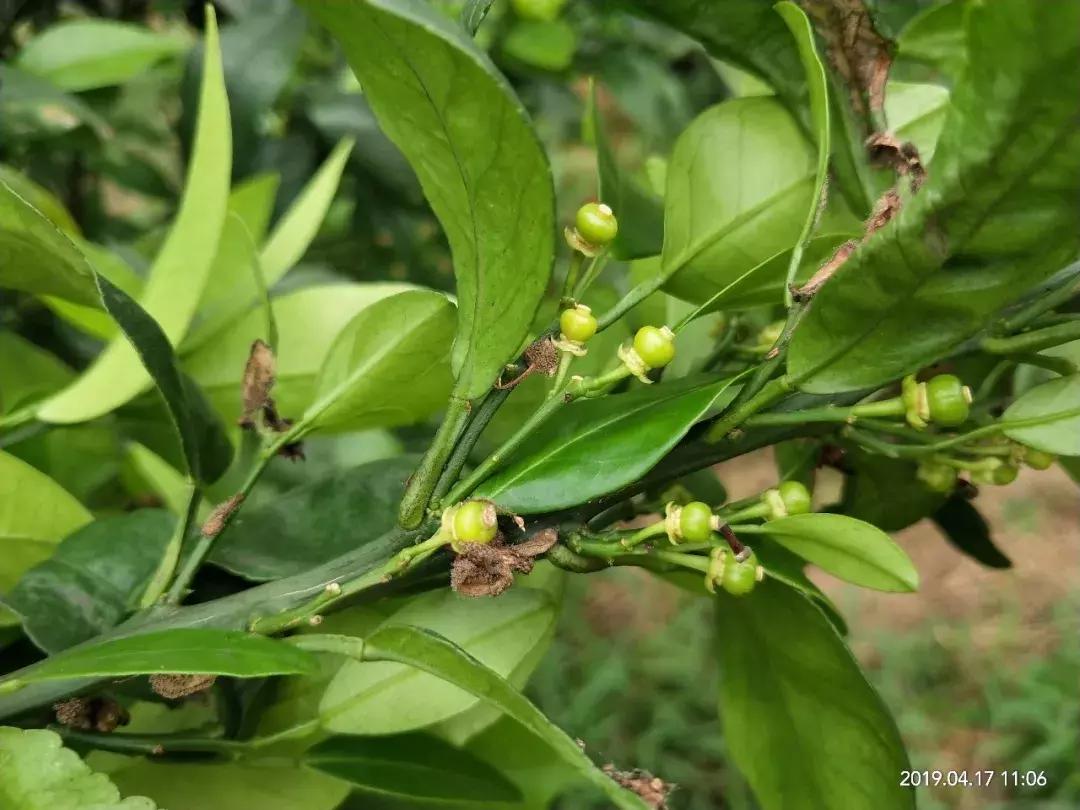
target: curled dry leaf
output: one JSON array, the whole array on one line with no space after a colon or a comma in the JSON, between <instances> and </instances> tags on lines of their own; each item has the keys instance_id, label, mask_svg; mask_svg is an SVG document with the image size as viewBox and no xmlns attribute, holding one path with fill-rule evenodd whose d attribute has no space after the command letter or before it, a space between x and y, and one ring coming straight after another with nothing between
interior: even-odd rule
<instances>
[{"instance_id":1,"label":"curled dry leaf","mask_svg":"<svg viewBox=\"0 0 1080 810\"><path fill-rule=\"evenodd\" d=\"M214 508L201 527L201 534L207 537L216 537L224 528L233 513L244 500L244 493L237 493Z\"/></svg>"},{"instance_id":2,"label":"curled dry leaf","mask_svg":"<svg viewBox=\"0 0 1080 810\"><path fill-rule=\"evenodd\" d=\"M499 596L513 585L513 576L515 572L528 574L532 570L535 558L547 552L557 541L557 531L549 528L538 532L523 542L515 545L505 544L501 535L492 544L462 543L451 568L451 586L457 592L470 597Z\"/></svg>"},{"instance_id":3,"label":"curled dry leaf","mask_svg":"<svg viewBox=\"0 0 1080 810\"><path fill-rule=\"evenodd\" d=\"M86 699L76 697L54 704L53 708L58 722L63 725L74 730L89 731L93 730L102 733L110 733L120 726L126 725L131 718L125 708L112 698L102 697Z\"/></svg>"},{"instance_id":4,"label":"curled dry leaf","mask_svg":"<svg viewBox=\"0 0 1080 810\"><path fill-rule=\"evenodd\" d=\"M252 344L243 375L242 388L242 396L243 412L238 424L244 427L251 427L256 414L268 406L273 409L270 393L275 382L276 366L275 356L270 346L260 339L256 339Z\"/></svg>"},{"instance_id":5,"label":"curled dry leaf","mask_svg":"<svg viewBox=\"0 0 1080 810\"><path fill-rule=\"evenodd\" d=\"M215 683L217 676L209 674L154 674L149 677L151 687L154 692L162 697L173 700L183 698L207 690Z\"/></svg>"},{"instance_id":6,"label":"curled dry leaf","mask_svg":"<svg viewBox=\"0 0 1080 810\"><path fill-rule=\"evenodd\" d=\"M869 158L875 166L892 169L898 176L909 176L912 190L917 191L925 181L927 173L916 146L910 142L901 142L892 132L876 132L869 137L866 142Z\"/></svg>"},{"instance_id":7,"label":"curled dry leaf","mask_svg":"<svg viewBox=\"0 0 1080 810\"><path fill-rule=\"evenodd\" d=\"M519 374L507 382L497 381L494 387L501 390L514 387L530 376L535 373L542 373L547 376L553 376L558 368L560 357L560 350L552 339L548 337L543 337L535 341L526 348L524 355L526 362L526 368ZM513 364L507 368L514 368Z\"/></svg>"},{"instance_id":8,"label":"curled dry leaf","mask_svg":"<svg viewBox=\"0 0 1080 810\"><path fill-rule=\"evenodd\" d=\"M609 763L603 767L604 772L620 785L638 795L647 805L655 810L664 810L668 809L667 798L675 787L648 772L640 769L626 772L617 770L614 765Z\"/></svg>"}]
</instances>

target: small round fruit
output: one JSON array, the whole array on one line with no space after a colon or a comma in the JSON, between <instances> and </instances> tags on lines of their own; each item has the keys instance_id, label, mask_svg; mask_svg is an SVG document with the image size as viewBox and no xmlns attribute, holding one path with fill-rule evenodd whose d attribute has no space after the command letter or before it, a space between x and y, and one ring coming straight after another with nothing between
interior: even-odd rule
<instances>
[{"instance_id":1,"label":"small round fruit","mask_svg":"<svg viewBox=\"0 0 1080 810\"><path fill-rule=\"evenodd\" d=\"M464 501L459 505L453 517L453 529L455 540L459 542L472 543L489 543L494 539L498 530L496 508L490 501L478 500Z\"/></svg>"},{"instance_id":2,"label":"small round fruit","mask_svg":"<svg viewBox=\"0 0 1080 810\"><path fill-rule=\"evenodd\" d=\"M578 233L582 239L594 246L601 247L609 244L614 240L618 232L618 222L611 208L604 203L588 203L579 208L575 222Z\"/></svg>"},{"instance_id":3,"label":"small round fruit","mask_svg":"<svg viewBox=\"0 0 1080 810\"><path fill-rule=\"evenodd\" d=\"M725 591L734 596L744 596L748 594L755 588L758 581L758 569L759 565L756 557L752 551L744 561L731 561L724 567L721 584Z\"/></svg>"},{"instance_id":4,"label":"small round fruit","mask_svg":"<svg viewBox=\"0 0 1080 810\"><path fill-rule=\"evenodd\" d=\"M597 320L592 314L590 308L579 304L562 312L560 316L560 328L562 333L567 339L580 343L586 343L597 332Z\"/></svg>"},{"instance_id":5,"label":"small round fruit","mask_svg":"<svg viewBox=\"0 0 1080 810\"><path fill-rule=\"evenodd\" d=\"M810 492L801 482L790 480L779 484L777 488L786 511L788 515L795 515L809 513L812 509L812 500Z\"/></svg>"},{"instance_id":6,"label":"small round fruit","mask_svg":"<svg viewBox=\"0 0 1080 810\"><path fill-rule=\"evenodd\" d=\"M633 341L633 348L644 363L650 368L660 368L669 364L675 355L674 335L668 327L643 326L637 332Z\"/></svg>"},{"instance_id":7,"label":"small round fruit","mask_svg":"<svg viewBox=\"0 0 1080 810\"><path fill-rule=\"evenodd\" d=\"M565 4L566 0L513 0L512 4L516 14L523 19L545 22L549 22L556 19Z\"/></svg>"},{"instance_id":8,"label":"small round fruit","mask_svg":"<svg viewBox=\"0 0 1080 810\"><path fill-rule=\"evenodd\" d=\"M1054 454L1032 448L1025 448L1023 458L1024 463L1031 468L1038 470L1047 470L1054 464L1057 458Z\"/></svg>"},{"instance_id":9,"label":"small round fruit","mask_svg":"<svg viewBox=\"0 0 1080 810\"><path fill-rule=\"evenodd\" d=\"M1010 484L1018 477L1019 470L1017 466L1011 463L1007 463L991 471L992 483L995 485L1002 486Z\"/></svg>"},{"instance_id":10,"label":"small round fruit","mask_svg":"<svg viewBox=\"0 0 1080 810\"><path fill-rule=\"evenodd\" d=\"M679 531L683 539L696 543L709 541L712 531L712 524L713 512L707 504L695 501L684 505L681 509Z\"/></svg>"},{"instance_id":11,"label":"small round fruit","mask_svg":"<svg viewBox=\"0 0 1080 810\"><path fill-rule=\"evenodd\" d=\"M930 417L936 423L948 427L957 426L966 421L970 412L971 392L956 376L948 374L936 375L926 383L927 400Z\"/></svg>"},{"instance_id":12,"label":"small round fruit","mask_svg":"<svg viewBox=\"0 0 1080 810\"><path fill-rule=\"evenodd\" d=\"M948 465L937 462L924 462L918 466L915 476L932 491L942 493L950 493L955 489L958 479L958 474L956 469Z\"/></svg>"}]
</instances>

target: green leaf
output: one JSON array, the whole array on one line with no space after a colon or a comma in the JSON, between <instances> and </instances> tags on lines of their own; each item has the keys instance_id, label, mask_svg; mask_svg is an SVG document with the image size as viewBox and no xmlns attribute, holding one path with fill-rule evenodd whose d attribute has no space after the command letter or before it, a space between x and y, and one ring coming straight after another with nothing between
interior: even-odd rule
<instances>
[{"instance_id":1,"label":"green leaf","mask_svg":"<svg viewBox=\"0 0 1080 810\"><path fill-rule=\"evenodd\" d=\"M42 398L66 385L74 376L74 372L53 355L13 332L0 332L0 414L9 414Z\"/></svg>"},{"instance_id":2,"label":"green leaf","mask_svg":"<svg viewBox=\"0 0 1080 810\"><path fill-rule=\"evenodd\" d=\"M304 756L305 763L317 770L347 781L359 791L405 801L468 803L469 807L517 801L521 798L519 791L496 770L482 760L435 737L423 734L407 734L394 736L371 738L338 736L325 740L307 751Z\"/></svg>"},{"instance_id":3,"label":"green leaf","mask_svg":"<svg viewBox=\"0 0 1080 810\"><path fill-rule=\"evenodd\" d=\"M551 71L563 71L571 66L578 43L577 29L565 20L559 19L549 21L519 20L513 22L501 42L502 53L506 57L537 69Z\"/></svg>"},{"instance_id":4,"label":"green leaf","mask_svg":"<svg viewBox=\"0 0 1080 810\"><path fill-rule=\"evenodd\" d=\"M99 519L77 530L62 541L52 556L27 572L3 601L22 618L25 632L36 645L48 653L55 653L103 633L116 625L136 608L149 580L156 570L173 530L175 517L164 511L151 509Z\"/></svg>"},{"instance_id":5,"label":"green leaf","mask_svg":"<svg viewBox=\"0 0 1080 810\"><path fill-rule=\"evenodd\" d=\"M185 50L187 45L183 38L155 32L145 27L113 20L88 18L57 23L46 28L23 46L15 63L19 68L48 80L66 91L82 91L123 83L142 73L160 60Z\"/></svg>"},{"instance_id":6,"label":"green leaf","mask_svg":"<svg viewBox=\"0 0 1080 810\"><path fill-rule=\"evenodd\" d=\"M1043 451L1066 456L1080 456L1080 373L1054 379L1030 389L1008 407L1002 417L1005 422L1039 421L1046 420L1044 424L1008 428L1005 432L1011 439Z\"/></svg>"},{"instance_id":7,"label":"green leaf","mask_svg":"<svg viewBox=\"0 0 1080 810\"><path fill-rule=\"evenodd\" d=\"M97 274L103 276L129 296L137 299L141 294L144 284L143 279L121 258L105 248L88 241L72 237L75 244ZM42 300L54 312L80 330L103 341L112 340L119 332L116 322L103 307L99 298L94 307L86 306L52 296L44 296Z\"/></svg>"},{"instance_id":8,"label":"green leaf","mask_svg":"<svg viewBox=\"0 0 1080 810\"><path fill-rule=\"evenodd\" d=\"M302 4L337 37L382 127L415 168L430 204L443 226L453 252L459 309L459 325L452 358L458 396L474 398L485 392L524 341L551 274L555 235L552 179L544 152L523 109L505 80L461 28L417 0L362 0L346 3L306 0Z\"/></svg>"},{"instance_id":9,"label":"green leaf","mask_svg":"<svg viewBox=\"0 0 1080 810\"><path fill-rule=\"evenodd\" d=\"M252 808L260 810L332 810L339 807L349 791L345 783L306 768L290 767L282 761L273 764L240 762L227 764L176 762L163 763L144 760L133 760L130 766L113 772L111 776L122 791L152 796L166 810L185 810L192 807L201 810L234 810Z\"/></svg>"},{"instance_id":10,"label":"green leaf","mask_svg":"<svg viewBox=\"0 0 1080 810\"><path fill-rule=\"evenodd\" d=\"M261 241L271 214L278 185L278 175L264 174L250 179L234 189L229 198L228 211L213 264L199 304L197 317L181 347L181 353L186 354L211 339L260 301L265 301L265 285L258 259L257 243ZM269 335L262 336L269 342Z\"/></svg>"},{"instance_id":11,"label":"green leaf","mask_svg":"<svg viewBox=\"0 0 1080 810\"><path fill-rule=\"evenodd\" d=\"M50 191L37 183L17 169L0 163L0 180L18 195L44 215L55 227L74 238L81 237L81 230L61 201Z\"/></svg>"},{"instance_id":12,"label":"green leaf","mask_svg":"<svg viewBox=\"0 0 1080 810\"><path fill-rule=\"evenodd\" d=\"M462 9L460 18L463 26L469 34L474 36L493 5L494 0L466 0Z\"/></svg>"},{"instance_id":13,"label":"green leaf","mask_svg":"<svg viewBox=\"0 0 1080 810\"><path fill-rule=\"evenodd\" d=\"M768 262L779 253L788 251L797 243L806 212L816 204L814 160L808 145L792 117L771 97L731 99L705 111L687 128L677 142L668 169L663 251L660 275L667 280L663 289L697 305L714 298L713 306L726 304L724 297L738 285L783 281L788 262Z\"/></svg>"},{"instance_id":14,"label":"green leaf","mask_svg":"<svg viewBox=\"0 0 1080 810\"><path fill-rule=\"evenodd\" d=\"M807 94L805 75L797 48L784 24L774 11L772 0L729 0L721 5L701 0L633 0L628 4L635 10L650 15L700 41L710 54L762 79L774 88L788 109L794 112L804 108Z\"/></svg>"},{"instance_id":15,"label":"green leaf","mask_svg":"<svg viewBox=\"0 0 1080 810\"><path fill-rule=\"evenodd\" d=\"M352 139L342 139L337 144L318 171L304 187L274 227L261 250L259 258L266 286L271 287L285 275L304 255L317 233L333 200L353 146Z\"/></svg>"},{"instance_id":16,"label":"green leaf","mask_svg":"<svg viewBox=\"0 0 1080 810\"><path fill-rule=\"evenodd\" d=\"M521 514L545 512L580 504L636 480L666 454L709 409L725 404L735 395L730 387L733 380L699 376L647 387L629 393L574 402L544 424L516 451L513 461L478 487L475 495L496 501L502 509Z\"/></svg>"},{"instance_id":17,"label":"green leaf","mask_svg":"<svg viewBox=\"0 0 1080 810\"><path fill-rule=\"evenodd\" d=\"M820 810L824 808L874 808L880 810L914 808L914 792L900 786L899 774L910 766L893 718L822 611L801 593L769 578L745 598L717 595L718 648L721 670L720 705L727 751L750 783L762 810Z\"/></svg>"},{"instance_id":18,"label":"green leaf","mask_svg":"<svg viewBox=\"0 0 1080 810\"><path fill-rule=\"evenodd\" d=\"M444 403L452 385L448 359L456 321L454 305L443 294L425 290L412 290L380 300L360 312L339 334L328 352L316 382L315 399L300 421L307 430L355 430L411 424L432 413Z\"/></svg>"},{"instance_id":19,"label":"green leaf","mask_svg":"<svg viewBox=\"0 0 1080 810\"><path fill-rule=\"evenodd\" d=\"M182 515L187 511L190 494L190 484L183 474L158 455L143 445L136 442L130 442L125 447L126 462L130 465L129 471L134 481L125 476L125 481L132 496L136 498L148 490L159 499L164 507L175 515Z\"/></svg>"},{"instance_id":20,"label":"green leaf","mask_svg":"<svg viewBox=\"0 0 1080 810\"><path fill-rule=\"evenodd\" d=\"M210 559L213 563L241 576L258 581L274 580L309 570L356 547L359 541L354 527L364 526L363 538L376 538L393 528L396 522L396 508L406 480L415 467L415 457L401 456L396 458L376 461L338 472L287 492L264 504L245 507L216 542Z\"/></svg>"},{"instance_id":21,"label":"green leaf","mask_svg":"<svg viewBox=\"0 0 1080 810\"><path fill-rule=\"evenodd\" d=\"M637 178L623 171L618 164L606 131L606 126L597 102L597 91L595 85L590 95L590 115L593 123L598 169L600 199L612 208L619 220L619 231L610 249L614 257L625 260L656 256L662 251L664 232L664 200Z\"/></svg>"},{"instance_id":22,"label":"green leaf","mask_svg":"<svg viewBox=\"0 0 1080 810\"><path fill-rule=\"evenodd\" d=\"M415 730L454 717L478 705L478 696L442 680L428 669L389 662L347 662L338 670L321 696L318 711L322 727L332 732L350 734L389 734ZM447 590L416 597L386 621L420 627L447 638L468 651L501 677L509 677L519 663L547 638L556 618L553 596L545 591L516 587L496 599L469 599ZM334 633L337 626L328 618L323 627Z\"/></svg>"},{"instance_id":23,"label":"green leaf","mask_svg":"<svg viewBox=\"0 0 1080 810\"><path fill-rule=\"evenodd\" d=\"M207 15L204 81L201 95L198 131L189 167L188 178L177 216L153 265L139 304L155 325L166 346L180 343L193 317L214 258L226 213L231 155L228 109L212 8L208 7ZM117 337L74 384L46 402L37 413L42 421L61 424L85 421L101 416L128 402L148 386L152 373L143 368L140 358L147 359L147 350Z\"/></svg>"},{"instance_id":24,"label":"green leaf","mask_svg":"<svg viewBox=\"0 0 1080 810\"><path fill-rule=\"evenodd\" d=\"M601 790L615 806L624 810L645 810L647 806L642 799L619 786L593 763L574 740L554 725L526 698L516 690L499 674L447 638L429 630L405 625L391 625L378 630L366 640L365 655L372 654L426 671L455 686L493 704L545 742L590 783Z\"/></svg>"},{"instance_id":25,"label":"green leaf","mask_svg":"<svg viewBox=\"0 0 1080 810\"><path fill-rule=\"evenodd\" d=\"M933 362L964 339L983 329L993 314L1056 271L1075 255L1078 239L1075 224L1080 208L1075 189L1080 179L1076 118L1080 110L1080 42L1072 33L1080 24L1080 6L1056 5L1051 15L1037 0L1005 0L970 7L966 22L970 58L964 78L957 84L926 184L903 203L901 211L852 255L819 293L790 345L788 370L805 391L828 393L877 386Z\"/></svg>"},{"instance_id":26,"label":"green leaf","mask_svg":"<svg viewBox=\"0 0 1080 810\"><path fill-rule=\"evenodd\" d=\"M914 143L923 162L929 164L932 160L938 140L947 118L950 96L948 89L935 84L922 84L891 81L886 87L885 113L892 129L901 140Z\"/></svg>"},{"instance_id":27,"label":"green leaf","mask_svg":"<svg viewBox=\"0 0 1080 810\"><path fill-rule=\"evenodd\" d=\"M278 343L275 347L277 375L273 395L280 414L297 417L313 401L317 376L329 349L339 334L360 311L381 299L412 288L408 284L378 282L362 284L332 284L305 288L272 299L273 310L279 329ZM239 417L241 408L241 381L252 343L256 338L267 339L267 325L264 312L252 310L184 357L183 369L200 385L219 414L230 422Z\"/></svg>"},{"instance_id":28,"label":"green leaf","mask_svg":"<svg viewBox=\"0 0 1080 810\"><path fill-rule=\"evenodd\" d=\"M908 22L896 41L898 60L915 62L945 73L950 78L956 78L962 74L967 55L964 19L968 5L967 0L950 0L926 8Z\"/></svg>"},{"instance_id":29,"label":"green leaf","mask_svg":"<svg viewBox=\"0 0 1080 810\"><path fill-rule=\"evenodd\" d=\"M842 500L839 511L849 516L872 524L886 532L899 531L933 514L946 501L947 495L930 489L916 477L917 464L911 460L893 459L863 451L856 447L845 447L845 464L851 471L845 476Z\"/></svg>"},{"instance_id":30,"label":"green leaf","mask_svg":"<svg viewBox=\"0 0 1080 810\"><path fill-rule=\"evenodd\" d=\"M91 514L75 499L47 476L15 457L0 451L0 593L7 592L26 571L50 556L61 539L92 520Z\"/></svg>"},{"instance_id":31,"label":"green leaf","mask_svg":"<svg viewBox=\"0 0 1080 810\"><path fill-rule=\"evenodd\" d=\"M201 628L177 628L169 630L115 638L76 647L46 659L16 679L19 685L45 681L92 677L104 678L157 673L180 674L213 674L244 678L286 674L305 674L315 670L315 658L309 653L294 646L248 633ZM11 684L10 680L0 682L0 689Z\"/></svg>"},{"instance_id":32,"label":"green leaf","mask_svg":"<svg viewBox=\"0 0 1080 810\"><path fill-rule=\"evenodd\" d=\"M943 506L934 513L933 520L947 540L960 551L987 567L1001 569L1013 567L1011 561L993 542L989 525L973 504L964 498L959 496L948 499Z\"/></svg>"},{"instance_id":33,"label":"green leaf","mask_svg":"<svg viewBox=\"0 0 1080 810\"><path fill-rule=\"evenodd\" d=\"M0 806L7 810L157 810L153 801L142 797L132 797L121 801L119 791L106 775L93 772L73 751L64 748L61 738L54 732L41 729L23 729L0 727Z\"/></svg>"},{"instance_id":34,"label":"green leaf","mask_svg":"<svg viewBox=\"0 0 1080 810\"><path fill-rule=\"evenodd\" d=\"M38 138L71 131L85 124L98 138L104 139L112 136L113 132L108 123L92 108L77 97L62 91L52 83L8 65L0 65L0 83L5 91L0 96L0 126L6 136Z\"/></svg>"},{"instance_id":35,"label":"green leaf","mask_svg":"<svg viewBox=\"0 0 1080 810\"><path fill-rule=\"evenodd\" d=\"M70 241L62 236L53 223L32 207L0 178L0 286L39 295L51 295L78 303L94 306L100 305L94 281L94 273L81 254Z\"/></svg>"},{"instance_id":36,"label":"green leaf","mask_svg":"<svg viewBox=\"0 0 1080 810\"><path fill-rule=\"evenodd\" d=\"M785 287L785 299L790 306L790 285L794 283L801 263L803 252L815 228L825 202L823 198L827 181L830 149L830 110L827 74L815 47L814 31L808 18L801 8L788 0L775 5L776 11L783 19L795 39L806 76L809 95L810 116L813 126L818 150L812 199L804 223L791 257Z\"/></svg>"},{"instance_id":37,"label":"green leaf","mask_svg":"<svg viewBox=\"0 0 1080 810\"><path fill-rule=\"evenodd\" d=\"M890 537L875 526L845 515L821 513L808 513L771 520L760 527L760 531L781 545L829 573L854 584L883 591L915 591L918 585L918 575L909 557Z\"/></svg>"}]
</instances>

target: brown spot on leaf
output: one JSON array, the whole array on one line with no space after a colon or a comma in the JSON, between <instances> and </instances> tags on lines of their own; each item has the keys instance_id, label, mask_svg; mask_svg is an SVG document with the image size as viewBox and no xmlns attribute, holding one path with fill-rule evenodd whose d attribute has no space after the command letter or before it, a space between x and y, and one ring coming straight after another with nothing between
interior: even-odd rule
<instances>
[{"instance_id":1,"label":"brown spot on leaf","mask_svg":"<svg viewBox=\"0 0 1080 810\"><path fill-rule=\"evenodd\" d=\"M209 674L155 674L150 676L150 686L155 693L167 699L180 699L207 690L215 683L217 676Z\"/></svg>"},{"instance_id":2,"label":"brown spot on leaf","mask_svg":"<svg viewBox=\"0 0 1080 810\"><path fill-rule=\"evenodd\" d=\"M858 241L850 240L838 246L829 259L825 261L809 280L800 287L792 291L795 300L804 301L811 299L817 292L835 273L847 260L858 246Z\"/></svg>"},{"instance_id":3,"label":"brown spot on leaf","mask_svg":"<svg viewBox=\"0 0 1080 810\"><path fill-rule=\"evenodd\" d=\"M608 764L603 767L603 771L618 784L638 795L652 810L668 810L667 799L674 787L646 771L640 769L626 772L620 771L612 764Z\"/></svg>"}]
</instances>

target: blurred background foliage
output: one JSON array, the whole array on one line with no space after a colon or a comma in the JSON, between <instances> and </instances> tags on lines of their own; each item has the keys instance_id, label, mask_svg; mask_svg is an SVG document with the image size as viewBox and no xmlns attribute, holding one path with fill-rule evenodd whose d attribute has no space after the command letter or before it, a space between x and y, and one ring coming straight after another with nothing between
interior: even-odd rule
<instances>
[{"instance_id":1,"label":"blurred background foliage","mask_svg":"<svg viewBox=\"0 0 1080 810\"><path fill-rule=\"evenodd\" d=\"M1059 471L993 507L1004 527L998 544L1023 543L1037 550L1019 587L988 607L980 595L1013 574L982 570L932 538L911 538L931 566L915 614L899 625L889 609L844 602L855 593L838 586L830 592L852 620L852 643L897 716L917 768L1042 768L1053 776L1042 791L923 793L924 807L1077 807L1080 803L1077 616L1080 581L1074 575L1046 589L1046 568L1076 570L1079 512L1072 483ZM136 291L177 207L194 125L203 5L179 0L0 0L0 175L69 233L108 251L100 270L125 290ZM304 336L323 351L353 310L336 320L323 285L346 281L407 282L451 290L453 275L446 243L407 163L380 130L341 54L290 0L216 0L234 135L233 184L277 184L266 228L274 225L344 138L356 141L326 215L303 259L273 289L278 308L309 309L324 319L323 333ZM571 581L558 638L530 684L530 693L559 726L588 739L600 760L636 763L679 785L672 804L679 810L753 807L747 787L726 761L714 707L716 676L707 604L656 581L619 571ZM767 87L663 24L624 14L615 0L495 1L476 36L530 110L553 164L562 221L596 192L595 122L588 115L590 78L596 82L599 113L619 164L645 191L662 192L666 162L677 135L705 108L728 97L769 94ZM155 397L146 396L95 423L5 435L4 449L41 469L99 514L168 502L177 485L170 441ZM30 296L0 290L0 402L1 414L54 389L88 364L110 334L108 325ZM895 80L940 82L940 99L894 97L914 139L937 137L956 51L960 3L878 0L878 23L887 34L919 28L896 63ZM312 439L305 464L274 466L255 496L262 499L334 471L426 447L433 424ZM128 23L123 59L71 69L72 56L102 18ZM755 491L744 482L776 480L771 458L753 457L725 469L721 477L736 497ZM490 439L499 440L539 393L530 380L501 412ZM631 266L615 262L595 300L610 302L630 285ZM775 314L765 307L743 314L743 337L750 340ZM219 397L204 378L212 402L227 416L237 381L224 378ZM659 293L630 319L658 306L676 312L687 305ZM199 581L207 593L232 588L221 572ZM708 351L718 316L701 319L699 342ZM432 0L450 16L460 15L465 0ZM557 805L567 810L598 806L571 795ZM196 346L183 356L197 369ZM662 19L663 0L650 4ZM933 599L951 600L945 613Z\"/></svg>"}]
</instances>

